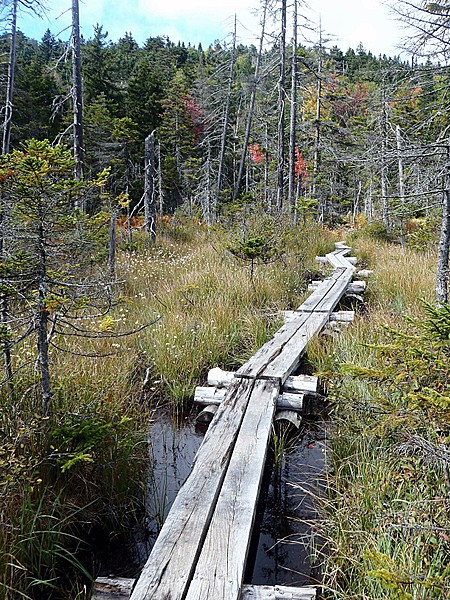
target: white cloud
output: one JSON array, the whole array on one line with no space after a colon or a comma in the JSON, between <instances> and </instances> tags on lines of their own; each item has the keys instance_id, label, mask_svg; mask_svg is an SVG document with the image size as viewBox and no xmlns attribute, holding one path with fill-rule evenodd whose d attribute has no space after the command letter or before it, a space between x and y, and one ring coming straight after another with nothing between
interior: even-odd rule
<instances>
[{"instance_id":1,"label":"white cloud","mask_svg":"<svg viewBox=\"0 0 450 600\"><path fill-rule=\"evenodd\" d=\"M175 43L180 40L194 44L201 42L204 47L218 39L223 39L232 31L235 12L238 20L238 37L242 43L255 43L260 33L259 18L253 14L259 6L259 0L80 0L80 16L82 31L85 38L91 38L94 24L99 23L109 34L109 38L114 41L129 31L140 44L150 37L166 34ZM331 44L336 44L345 52L348 47L356 48L359 42L374 53L398 54L395 45L399 43L401 35L400 28L392 19L382 0L308 0L312 10L306 14L317 24L321 17L323 30L328 34L333 34ZM48 0L51 8L47 20L40 21L22 16L18 25L25 34L40 39L47 27L56 35L70 24L70 11L54 21L63 12L62 1L69 10L70 0ZM308 31L304 36L310 41L317 41L315 34ZM67 40L68 31L60 36Z\"/></svg>"}]
</instances>

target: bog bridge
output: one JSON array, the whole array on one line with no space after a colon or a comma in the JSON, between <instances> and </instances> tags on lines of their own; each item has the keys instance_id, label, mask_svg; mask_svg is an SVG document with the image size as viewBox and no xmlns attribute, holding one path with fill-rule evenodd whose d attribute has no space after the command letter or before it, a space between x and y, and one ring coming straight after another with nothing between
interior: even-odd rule
<instances>
[{"instance_id":1,"label":"bog bridge","mask_svg":"<svg viewBox=\"0 0 450 600\"><path fill-rule=\"evenodd\" d=\"M196 456L191 473L178 493L139 579L131 584L131 600L245 600L312 599L316 597L315 587L252 586L243 584L246 562L273 419L277 410L295 410L302 401L302 393L311 389L314 378L291 376L297 367L309 341L336 316L334 309L345 294L363 291L366 282L353 282L356 260L349 256L351 248L337 242L335 250L324 258L335 268L329 277L313 284L314 291L300 307L288 314L285 323L266 344L235 373L223 373L214 383L218 387L198 390L198 396L205 396L205 404L218 404L216 412ZM101 594L101 580L96 598L114 597ZM119 597L130 597L130 590ZM339 316L345 320L348 313Z\"/></svg>"}]
</instances>

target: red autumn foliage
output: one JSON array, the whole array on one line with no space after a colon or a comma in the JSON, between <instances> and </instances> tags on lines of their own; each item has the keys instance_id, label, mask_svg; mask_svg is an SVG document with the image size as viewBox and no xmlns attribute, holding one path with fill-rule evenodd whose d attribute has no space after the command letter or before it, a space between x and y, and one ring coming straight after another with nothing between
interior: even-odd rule
<instances>
[{"instance_id":1,"label":"red autumn foliage","mask_svg":"<svg viewBox=\"0 0 450 600\"><path fill-rule=\"evenodd\" d=\"M306 162L303 157L301 152L297 146L295 149L295 156L296 158L294 167L295 169L295 177L301 176L303 183L308 175Z\"/></svg>"},{"instance_id":2,"label":"red autumn foliage","mask_svg":"<svg viewBox=\"0 0 450 600\"><path fill-rule=\"evenodd\" d=\"M0 182L3 182L14 175L14 171L11 169L6 170L8 171L2 172L0 174Z\"/></svg>"},{"instance_id":3,"label":"red autumn foliage","mask_svg":"<svg viewBox=\"0 0 450 600\"><path fill-rule=\"evenodd\" d=\"M203 132L203 122L201 109L195 102L191 95L187 95L182 98L182 101L186 109L186 110L192 121L194 126L194 133L195 141L198 141L201 136Z\"/></svg>"},{"instance_id":4,"label":"red autumn foliage","mask_svg":"<svg viewBox=\"0 0 450 600\"><path fill-rule=\"evenodd\" d=\"M250 144L248 147L250 158L254 163L259 163L263 161L264 157L264 153L261 149L260 144Z\"/></svg>"}]
</instances>

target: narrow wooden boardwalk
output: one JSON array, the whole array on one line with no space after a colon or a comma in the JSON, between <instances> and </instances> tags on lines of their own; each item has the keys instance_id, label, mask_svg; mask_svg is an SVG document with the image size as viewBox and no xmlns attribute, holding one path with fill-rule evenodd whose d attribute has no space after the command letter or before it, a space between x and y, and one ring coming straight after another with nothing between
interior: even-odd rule
<instances>
[{"instance_id":1,"label":"narrow wooden boardwalk","mask_svg":"<svg viewBox=\"0 0 450 600\"><path fill-rule=\"evenodd\" d=\"M355 268L347 257L351 249L341 244L336 244L336 250L325 258L335 267L332 275L320 283L308 299L296 310L291 312L283 327L246 363L233 376L195 458L191 474L179 491L149 558L131 595L131 600L236 600L292 598L305 600L315 598L315 588L291 588L243 585L244 573L272 423L278 401L284 385L297 367L309 341L327 324L334 309L351 283Z\"/></svg>"}]
</instances>

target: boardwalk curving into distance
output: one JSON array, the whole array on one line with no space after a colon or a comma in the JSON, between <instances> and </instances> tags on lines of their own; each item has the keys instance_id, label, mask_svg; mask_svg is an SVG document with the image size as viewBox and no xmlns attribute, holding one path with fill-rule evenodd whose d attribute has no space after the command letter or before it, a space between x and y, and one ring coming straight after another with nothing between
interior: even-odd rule
<instances>
[{"instance_id":1,"label":"boardwalk curving into distance","mask_svg":"<svg viewBox=\"0 0 450 600\"><path fill-rule=\"evenodd\" d=\"M131 594L131 600L255 600L287 598L307 600L317 597L314 587L293 588L243 585L243 578L273 419L277 409L289 404L290 396L297 391L301 406L302 393L314 389L314 378L292 377L310 340L326 326L336 306L351 284L355 271L354 260L346 258L352 249L338 242L336 250L325 257L335 270L324 281L316 283L315 290L297 310L290 311L285 323L255 355L233 374L222 372L224 381L215 383L224 390L211 390L210 395L217 396L215 414L194 461L191 473L177 495L145 566Z\"/></svg>"}]
</instances>

